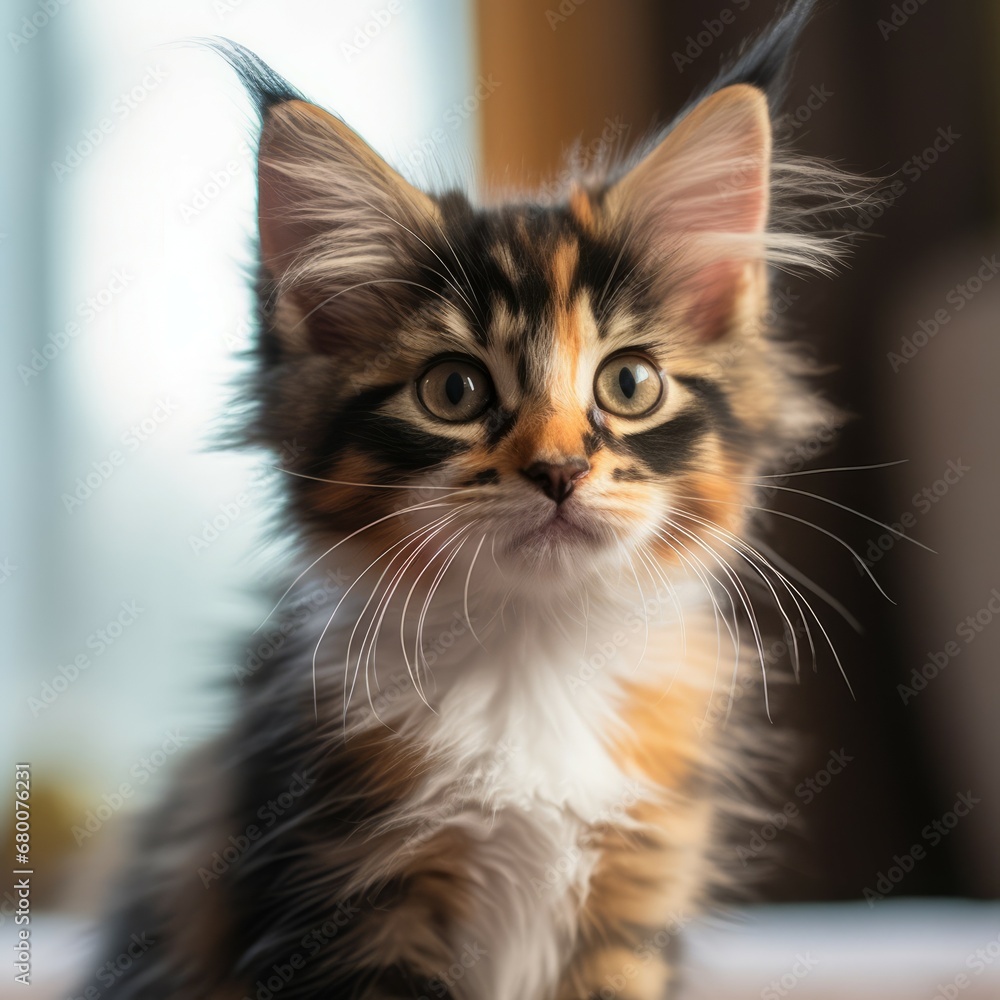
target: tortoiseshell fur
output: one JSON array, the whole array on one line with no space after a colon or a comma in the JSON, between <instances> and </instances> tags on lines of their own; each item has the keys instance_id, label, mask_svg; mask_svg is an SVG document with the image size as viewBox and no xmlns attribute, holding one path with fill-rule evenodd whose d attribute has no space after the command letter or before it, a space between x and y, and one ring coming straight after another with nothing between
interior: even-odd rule
<instances>
[{"instance_id":1,"label":"tortoiseshell fur","mask_svg":"<svg viewBox=\"0 0 1000 1000\"><path fill-rule=\"evenodd\" d=\"M741 585L726 567L755 561L744 540L759 476L836 416L807 388L797 356L766 323L770 264L827 269L838 241L802 229L796 198L844 205L848 188L834 171L772 149L769 118L778 109L788 53L813 4L799 0L674 125L632 161L575 181L553 202L479 206L458 192L431 197L408 185L338 120L308 103L242 48L220 43L260 106L260 331L246 440L284 451L289 521L302 540L302 574L272 627L281 638L276 655L241 679L240 708L230 731L192 762L142 844L114 935L145 931L157 944L115 988L119 998L452 998L456 1000L579 1000L593 996L654 1000L673 988L677 933L732 884L724 833L750 788L766 783L779 743L764 727L761 697L729 698L733 685L757 692L752 638L738 644ZM488 407L468 422L444 422L423 407L417 384L439 358L471 359L493 388ZM662 400L643 416L619 416L597 403L595 374L622 351L641 356L663 378ZM575 469L566 497L534 469ZM350 582L331 601L323 578L335 568Z\"/></svg>"}]
</instances>

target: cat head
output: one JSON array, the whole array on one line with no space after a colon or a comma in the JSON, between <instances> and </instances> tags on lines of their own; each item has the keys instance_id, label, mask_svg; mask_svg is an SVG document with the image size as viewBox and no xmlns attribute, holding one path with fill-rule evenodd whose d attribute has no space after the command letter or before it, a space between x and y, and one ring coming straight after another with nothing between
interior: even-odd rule
<instances>
[{"instance_id":1,"label":"cat head","mask_svg":"<svg viewBox=\"0 0 1000 1000\"><path fill-rule=\"evenodd\" d=\"M663 134L627 162L570 183L556 199L477 206L460 193L428 194L401 177L342 121L303 99L242 49L225 49L259 101L262 120L258 164L261 322L254 436L273 445L295 438L299 453L286 461L293 511L307 534L325 541L353 532L375 551L424 545L427 556L462 543L488 544L495 560L542 573L619 563L637 550L666 563L677 563L687 535L715 547L725 531L740 532L756 477L798 438L812 435L828 413L798 381L792 356L767 326L772 266L827 269L840 250L838 240L805 231L802 221L822 200L844 200L842 178L830 169L776 151L772 126L790 46L812 4L799 2Z\"/></svg>"}]
</instances>

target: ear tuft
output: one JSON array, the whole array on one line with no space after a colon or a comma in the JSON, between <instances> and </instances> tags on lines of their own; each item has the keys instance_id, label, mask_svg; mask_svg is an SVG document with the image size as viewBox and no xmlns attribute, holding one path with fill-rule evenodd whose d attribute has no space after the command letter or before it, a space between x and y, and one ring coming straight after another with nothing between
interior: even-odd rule
<instances>
[{"instance_id":1,"label":"ear tuft","mask_svg":"<svg viewBox=\"0 0 1000 1000\"><path fill-rule=\"evenodd\" d=\"M278 295L291 295L310 318L310 329L322 331L329 347L330 335L344 339L374 333L380 318L391 324L407 283L401 276L422 243L425 247L439 216L433 199L408 183L340 119L303 100L297 99L274 105L264 115L258 158L258 216L262 265L275 283Z\"/></svg>"},{"instance_id":2,"label":"ear tuft","mask_svg":"<svg viewBox=\"0 0 1000 1000\"><path fill-rule=\"evenodd\" d=\"M201 42L223 57L237 73L261 119L258 153L258 220L264 292L277 338L289 348L332 351L357 339L378 336L382 325L390 330L414 285L403 274L439 224L437 203L406 181L340 119L309 102L251 51L223 37Z\"/></svg>"},{"instance_id":3,"label":"ear tuft","mask_svg":"<svg viewBox=\"0 0 1000 1000\"><path fill-rule=\"evenodd\" d=\"M262 120L268 108L284 102L303 98L301 94L251 50L228 38L218 36L211 38L198 39L197 42L223 58L235 72Z\"/></svg>"},{"instance_id":4,"label":"ear tuft","mask_svg":"<svg viewBox=\"0 0 1000 1000\"><path fill-rule=\"evenodd\" d=\"M748 84L766 93L772 116L777 116L786 90L794 49L802 32L815 10L817 0L796 0L779 17L754 40L743 51L729 66L725 67L705 93L709 94L737 84Z\"/></svg>"},{"instance_id":5,"label":"ear tuft","mask_svg":"<svg viewBox=\"0 0 1000 1000\"><path fill-rule=\"evenodd\" d=\"M741 83L712 94L686 115L646 157L609 190L604 201L615 226L641 234L653 260L670 284L675 299L683 299L701 337L711 339L722 334L737 297L745 289L748 272L766 259L766 232L769 212L772 141L767 101L762 91Z\"/></svg>"},{"instance_id":6,"label":"ear tuft","mask_svg":"<svg viewBox=\"0 0 1000 1000\"><path fill-rule=\"evenodd\" d=\"M747 85L736 85L708 96L682 119L648 155L610 189L607 202L611 209L640 214L673 235L750 234L763 231L767 220L772 141L767 102L762 92Z\"/></svg>"}]
</instances>

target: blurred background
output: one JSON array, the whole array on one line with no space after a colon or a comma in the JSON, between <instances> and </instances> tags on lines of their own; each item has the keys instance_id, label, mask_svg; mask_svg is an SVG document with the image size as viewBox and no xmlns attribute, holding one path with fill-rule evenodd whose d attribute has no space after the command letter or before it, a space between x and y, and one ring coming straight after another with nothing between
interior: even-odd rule
<instances>
[{"instance_id":1,"label":"blurred background","mask_svg":"<svg viewBox=\"0 0 1000 1000\"><path fill-rule=\"evenodd\" d=\"M4 760L32 762L35 910L53 915L50 942L69 942L77 920L99 907L134 811L158 795L180 752L224 726L245 638L268 610L260 595L280 553L267 539L270 484L262 456L211 451L250 332L247 274L254 220L253 115L232 74L211 54L180 42L221 33L254 49L312 99L340 114L410 179L438 186L461 180L480 187L545 185L557 180L568 149L582 162L641 139L711 80L721 61L776 14L772 0L290 0L189 0L138 4L117 0L10 0L3 6L0 81L8 127L0 152L0 417L3 439L0 576L3 652L0 739ZM994 900L1000 892L1000 540L997 523L1000 337L1000 5L986 0L830 0L805 33L781 129L798 148L882 179L883 207L851 223L863 236L846 273L834 281L778 279L779 311L825 365L825 392L853 418L835 446L790 456L794 470L899 464L776 480L771 505L792 515L761 518L763 538L845 608L860 633L829 607L823 618L855 693L853 699L829 654L790 694L780 719L803 736L784 791L798 827L748 829L741 855L767 903L828 904L817 912L892 923L900 948L913 947L905 920L926 920L912 934L961 927L939 975L951 981L977 946L997 941L1000 923L995 907L925 910L918 898ZM768 980L740 950L733 996L760 995ZM905 530L936 552L930 554L836 504ZM11 796L0 797L1 841L13 838ZM11 930L8 888L0 884L0 931ZM852 919L824 926L826 944L850 933ZM776 916L783 935L791 956L797 920ZM984 974L962 996L997 996ZM930 997L940 985L922 978L908 995ZM882 595L847 548L854 549L889 597Z\"/></svg>"}]
</instances>

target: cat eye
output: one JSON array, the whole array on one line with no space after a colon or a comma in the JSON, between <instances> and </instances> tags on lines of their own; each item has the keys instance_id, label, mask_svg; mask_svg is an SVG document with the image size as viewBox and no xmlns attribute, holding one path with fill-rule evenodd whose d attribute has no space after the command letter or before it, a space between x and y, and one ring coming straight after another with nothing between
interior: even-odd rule
<instances>
[{"instance_id":1,"label":"cat eye","mask_svg":"<svg viewBox=\"0 0 1000 1000\"><path fill-rule=\"evenodd\" d=\"M468 422L481 415L493 400L493 388L490 378L485 369L470 360L458 359L446 359L433 364L417 381L418 398L426 410L439 419L450 422Z\"/></svg>"},{"instance_id":2,"label":"cat eye","mask_svg":"<svg viewBox=\"0 0 1000 1000\"><path fill-rule=\"evenodd\" d=\"M621 417L641 417L653 410L661 400L664 387L660 371L650 359L638 354L620 354L610 358L598 371L594 388L596 401L603 410Z\"/></svg>"}]
</instances>

